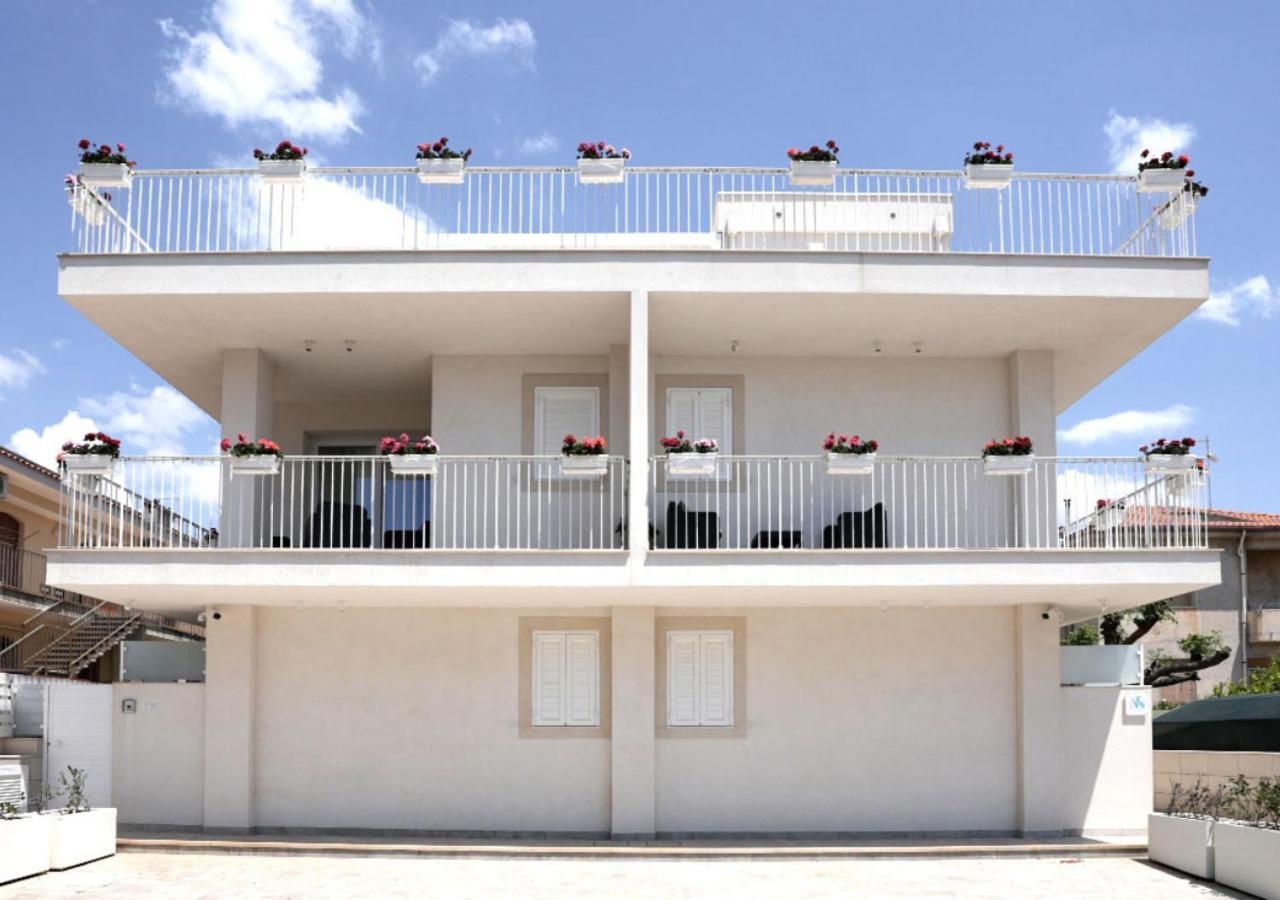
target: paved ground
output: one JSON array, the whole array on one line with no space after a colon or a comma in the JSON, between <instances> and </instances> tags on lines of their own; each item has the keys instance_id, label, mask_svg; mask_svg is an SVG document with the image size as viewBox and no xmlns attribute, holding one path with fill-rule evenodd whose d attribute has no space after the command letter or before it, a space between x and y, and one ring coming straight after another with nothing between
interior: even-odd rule
<instances>
[{"instance_id":1,"label":"paved ground","mask_svg":"<svg viewBox=\"0 0 1280 900\"><path fill-rule=\"evenodd\" d=\"M0 888L2 898L172 898L415 897L474 898L517 897L654 897L669 898L713 897L750 898L808 897L909 898L952 897L979 898L1121 898L1139 900L1245 896L1179 877L1140 860L1123 858L787 861L438 859L129 852L67 872L49 874Z\"/></svg>"}]
</instances>

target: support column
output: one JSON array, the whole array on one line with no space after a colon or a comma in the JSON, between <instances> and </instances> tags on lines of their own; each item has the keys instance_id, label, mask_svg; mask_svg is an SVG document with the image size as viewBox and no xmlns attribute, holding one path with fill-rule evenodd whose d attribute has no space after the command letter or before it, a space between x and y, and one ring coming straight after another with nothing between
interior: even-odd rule
<instances>
[{"instance_id":1,"label":"support column","mask_svg":"<svg viewBox=\"0 0 1280 900\"><path fill-rule=\"evenodd\" d=\"M206 665L204 753L204 825L206 829L246 831L254 827L254 798L256 654L256 609L250 605L222 608L216 620L211 611L206 618Z\"/></svg>"},{"instance_id":2,"label":"support column","mask_svg":"<svg viewBox=\"0 0 1280 900\"><path fill-rule=\"evenodd\" d=\"M632 291L630 302L629 389L629 451L630 469L628 502L629 514L630 564L634 567L643 566L649 547L649 458L651 450L649 431L649 300L647 291Z\"/></svg>"},{"instance_id":3,"label":"support column","mask_svg":"<svg viewBox=\"0 0 1280 900\"><path fill-rule=\"evenodd\" d=\"M653 837L656 829L655 792L655 611L653 607L613 607L612 614L612 632L611 811L611 831L614 838L644 839Z\"/></svg>"},{"instance_id":4,"label":"support column","mask_svg":"<svg viewBox=\"0 0 1280 900\"><path fill-rule=\"evenodd\" d=\"M1053 351L1019 350L1009 356L1009 372L1010 434L1031 437L1036 457L1046 459L1057 456L1054 357ZM1038 464L1030 479L1020 479L1012 501L1017 504L1012 520L1017 522L1018 545L1025 547L1055 547L1058 542L1058 522L1063 512L1058 505L1056 466ZM1075 510L1071 514L1078 517L1083 511Z\"/></svg>"},{"instance_id":5,"label":"support column","mask_svg":"<svg viewBox=\"0 0 1280 900\"><path fill-rule=\"evenodd\" d=\"M223 364L220 421L223 435L235 440L238 433L244 433L250 440L271 437L274 415L274 368L260 349L233 349L223 351ZM270 546L260 501L264 488L257 478L232 478L224 471L222 478L222 505L219 524L219 547L251 547Z\"/></svg>"},{"instance_id":6,"label":"support column","mask_svg":"<svg viewBox=\"0 0 1280 900\"><path fill-rule=\"evenodd\" d=\"M1014 656L1016 687L1017 791L1017 827L1023 836L1059 836L1062 831L1062 788L1063 766L1060 731L1060 664L1059 627L1055 616L1044 617L1047 605L1028 604L1015 607Z\"/></svg>"}]
</instances>

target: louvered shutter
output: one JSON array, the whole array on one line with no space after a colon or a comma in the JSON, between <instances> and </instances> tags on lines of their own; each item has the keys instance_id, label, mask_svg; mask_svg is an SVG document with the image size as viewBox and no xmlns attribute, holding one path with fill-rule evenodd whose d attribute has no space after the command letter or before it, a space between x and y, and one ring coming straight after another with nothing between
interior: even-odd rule
<instances>
[{"instance_id":1,"label":"louvered shutter","mask_svg":"<svg viewBox=\"0 0 1280 900\"><path fill-rule=\"evenodd\" d=\"M568 688L564 725L588 727L598 725L598 635L594 633L570 633L565 637L566 676L565 681Z\"/></svg>"},{"instance_id":2,"label":"louvered shutter","mask_svg":"<svg viewBox=\"0 0 1280 900\"><path fill-rule=\"evenodd\" d=\"M599 389L592 387L535 387L534 392L535 414L533 452L538 455L559 455L565 435L572 434L578 437L594 436L599 433L599 410L600 402Z\"/></svg>"},{"instance_id":3,"label":"louvered shutter","mask_svg":"<svg viewBox=\"0 0 1280 900\"><path fill-rule=\"evenodd\" d=\"M682 430L690 440L709 438L715 440L723 454L732 454L732 390L728 388L670 388L667 392L667 435L672 436Z\"/></svg>"},{"instance_id":4,"label":"louvered shutter","mask_svg":"<svg viewBox=\"0 0 1280 900\"><path fill-rule=\"evenodd\" d=\"M565 689L564 680L564 658L565 636L559 633L535 633L533 637L533 649L532 722L534 726L551 726L562 725L564 721Z\"/></svg>"},{"instance_id":5,"label":"louvered shutter","mask_svg":"<svg viewBox=\"0 0 1280 900\"><path fill-rule=\"evenodd\" d=\"M698 634L694 632L668 632L667 658L668 668L668 686L667 725L672 726L695 726L699 724L698 715Z\"/></svg>"},{"instance_id":6,"label":"louvered shutter","mask_svg":"<svg viewBox=\"0 0 1280 900\"><path fill-rule=\"evenodd\" d=\"M705 633L700 635L701 689L699 693L701 704L700 724L706 726L731 726L733 722L733 656L732 633Z\"/></svg>"},{"instance_id":7,"label":"louvered shutter","mask_svg":"<svg viewBox=\"0 0 1280 900\"><path fill-rule=\"evenodd\" d=\"M667 436L674 436L682 430L690 439L697 440L701 435L696 433L698 425L697 419L698 391L693 389L673 388L668 390L667 395Z\"/></svg>"}]
</instances>

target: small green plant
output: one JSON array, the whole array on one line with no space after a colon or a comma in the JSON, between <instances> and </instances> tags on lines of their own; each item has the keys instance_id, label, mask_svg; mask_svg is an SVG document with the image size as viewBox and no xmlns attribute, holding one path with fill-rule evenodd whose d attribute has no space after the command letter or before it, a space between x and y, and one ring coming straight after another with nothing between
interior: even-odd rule
<instances>
[{"instance_id":1,"label":"small green plant","mask_svg":"<svg viewBox=\"0 0 1280 900\"><path fill-rule=\"evenodd\" d=\"M1062 646L1090 646L1097 645L1101 639L1100 633L1096 627L1088 623L1082 623L1071 628L1061 642Z\"/></svg>"},{"instance_id":2,"label":"small green plant","mask_svg":"<svg viewBox=\"0 0 1280 900\"><path fill-rule=\"evenodd\" d=\"M1188 635L1179 640L1178 646L1191 660L1196 661L1209 657L1223 650L1226 646L1221 633L1216 631L1208 634L1200 633Z\"/></svg>"},{"instance_id":3,"label":"small green plant","mask_svg":"<svg viewBox=\"0 0 1280 900\"><path fill-rule=\"evenodd\" d=\"M0 804L0 820L6 820L19 818L20 813L19 808L15 803L6 801Z\"/></svg>"},{"instance_id":4,"label":"small green plant","mask_svg":"<svg viewBox=\"0 0 1280 900\"><path fill-rule=\"evenodd\" d=\"M1165 698L1160 700L1155 704L1154 709L1157 711L1166 711L1177 708L1183 704L1180 702Z\"/></svg>"},{"instance_id":5,"label":"small green plant","mask_svg":"<svg viewBox=\"0 0 1280 900\"><path fill-rule=\"evenodd\" d=\"M84 791L87 775L86 771L69 765L65 772L60 773L59 778L60 793L66 796L66 802L63 812L67 814L91 811Z\"/></svg>"},{"instance_id":6,"label":"small green plant","mask_svg":"<svg viewBox=\"0 0 1280 900\"><path fill-rule=\"evenodd\" d=\"M1167 815L1200 818L1236 820L1256 827L1280 829L1280 778L1262 777L1252 782L1244 776L1237 776L1224 784L1211 789L1198 781L1190 788L1184 788L1179 782L1171 785L1170 798L1165 810Z\"/></svg>"},{"instance_id":7,"label":"small green plant","mask_svg":"<svg viewBox=\"0 0 1280 900\"><path fill-rule=\"evenodd\" d=\"M1251 671L1248 684L1241 682L1220 683L1214 687L1213 692L1214 696L1232 696L1244 694L1280 693L1280 654L1276 654L1268 667Z\"/></svg>"}]
</instances>

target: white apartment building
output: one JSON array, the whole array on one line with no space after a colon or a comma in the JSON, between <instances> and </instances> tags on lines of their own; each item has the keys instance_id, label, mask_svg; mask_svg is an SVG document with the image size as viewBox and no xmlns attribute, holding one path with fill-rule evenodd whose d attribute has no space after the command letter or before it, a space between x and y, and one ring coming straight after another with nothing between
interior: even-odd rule
<instances>
[{"instance_id":1,"label":"white apartment building","mask_svg":"<svg viewBox=\"0 0 1280 900\"><path fill-rule=\"evenodd\" d=\"M1058 626L1219 583L1219 563L1204 526L1208 474L1150 475L1139 458L1063 458L1055 450L1055 417L1208 298L1208 271L1182 194L1138 193L1136 177L1020 174L998 190L971 188L962 173L839 170L830 186L792 185L786 169L649 169L628 164L620 183L583 183L573 169L468 168L460 184L421 184L415 169L313 168L297 183L264 183L256 170L140 171L107 202L84 185L71 194L71 251L59 257L59 294L236 435L275 439L286 454L274 476L244 477L221 457L123 458L111 476L66 479L59 546L48 551L50 583L145 611L207 616L207 683L152 709L161 739L130 746L115 766L144 770L159 784L121 820L233 830L304 828L611 835L760 834L1053 834L1144 829L1150 794L1150 720L1126 713L1129 691L1062 687ZM404 432L433 435L442 451L432 476L393 474L377 440ZM658 439L678 431L719 441L720 457L704 478L670 475ZM830 431L879 441L870 474L830 475L820 445ZM597 477L563 476L558 449L564 433L606 435L610 461ZM982 447L1003 435L1030 435L1036 455L1027 475L986 475ZM1140 524L1103 522L1096 502L1117 499L1176 511Z\"/></svg>"}]
</instances>

